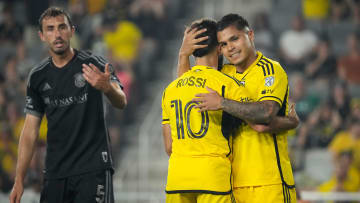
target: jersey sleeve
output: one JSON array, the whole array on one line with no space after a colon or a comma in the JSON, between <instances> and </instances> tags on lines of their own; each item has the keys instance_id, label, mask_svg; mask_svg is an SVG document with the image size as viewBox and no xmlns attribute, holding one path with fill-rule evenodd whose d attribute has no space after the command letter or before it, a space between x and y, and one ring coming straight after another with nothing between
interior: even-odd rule
<instances>
[{"instance_id":1,"label":"jersey sleeve","mask_svg":"<svg viewBox=\"0 0 360 203\"><path fill-rule=\"evenodd\" d=\"M259 71L261 75L259 82L258 97L257 97L259 102L260 101L271 100L276 102L279 103L280 107L282 107L283 103L286 98L285 97L288 90L288 81L287 76L285 72L279 64L273 63L275 64L269 63L264 69L263 67L263 72Z\"/></svg>"},{"instance_id":2,"label":"jersey sleeve","mask_svg":"<svg viewBox=\"0 0 360 203\"><path fill-rule=\"evenodd\" d=\"M162 100L162 124L169 124L170 122L169 115L167 111L165 102L165 98L166 88L163 93Z\"/></svg>"},{"instance_id":3,"label":"jersey sleeve","mask_svg":"<svg viewBox=\"0 0 360 203\"><path fill-rule=\"evenodd\" d=\"M36 116L40 118L42 117L44 113L45 105L39 93L35 90L33 86L28 83L27 87L26 96L25 107L24 111L26 114L30 114Z\"/></svg>"}]
</instances>

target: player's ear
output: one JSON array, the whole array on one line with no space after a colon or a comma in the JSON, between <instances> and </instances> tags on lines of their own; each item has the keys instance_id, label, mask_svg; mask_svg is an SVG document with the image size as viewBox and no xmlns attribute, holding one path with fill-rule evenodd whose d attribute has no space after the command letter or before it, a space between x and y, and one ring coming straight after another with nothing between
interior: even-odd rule
<instances>
[{"instance_id":1,"label":"player's ear","mask_svg":"<svg viewBox=\"0 0 360 203\"><path fill-rule=\"evenodd\" d=\"M249 30L247 34L248 34L249 39L253 42L254 42L254 37L255 39L254 32L253 30Z\"/></svg>"},{"instance_id":2,"label":"player's ear","mask_svg":"<svg viewBox=\"0 0 360 203\"><path fill-rule=\"evenodd\" d=\"M45 41L44 36L42 31L38 31L39 38L43 41Z\"/></svg>"},{"instance_id":3,"label":"player's ear","mask_svg":"<svg viewBox=\"0 0 360 203\"><path fill-rule=\"evenodd\" d=\"M75 31L75 26L71 26L71 30L72 36L74 35Z\"/></svg>"}]
</instances>

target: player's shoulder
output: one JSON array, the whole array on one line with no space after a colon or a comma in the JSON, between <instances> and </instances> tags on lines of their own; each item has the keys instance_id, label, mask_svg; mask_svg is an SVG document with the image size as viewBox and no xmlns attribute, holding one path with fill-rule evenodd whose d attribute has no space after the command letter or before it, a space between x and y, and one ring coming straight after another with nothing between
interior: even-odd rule
<instances>
[{"instance_id":1,"label":"player's shoulder","mask_svg":"<svg viewBox=\"0 0 360 203\"><path fill-rule=\"evenodd\" d=\"M258 62L256 64L258 73L266 77L273 75L281 75L285 74L286 76L286 73L283 68L278 61L271 59L263 55L262 55Z\"/></svg>"},{"instance_id":2,"label":"player's shoulder","mask_svg":"<svg viewBox=\"0 0 360 203\"><path fill-rule=\"evenodd\" d=\"M51 57L48 57L44 59L39 63L37 64L30 70L28 77L28 81L30 81L30 79L36 77L51 64Z\"/></svg>"},{"instance_id":3,"label":"player's shoulder","mask_svg":"<svg viewBox=\"0 0 360 203\"><path fill-rule=\"evenodd\" d=\"M226 74L228 75L232 75L232 73L236 73L236 67L232 64L224 64L221 68L221 72Z\"/></svg>"},{"instance_id":4,"label":"player's shoulder","mask_svg":"<svg viewBox=\"0 0 360 203\"><path fill-rule=\"evenodd\" d=\"M107 62L107 60L102 56L95 54L92 52L88 50L79 50L77 54L77 56L80 60L87 61L93 63L97 64L95 65L105 66L105 65Z\"/></svg>"}]
</instances>

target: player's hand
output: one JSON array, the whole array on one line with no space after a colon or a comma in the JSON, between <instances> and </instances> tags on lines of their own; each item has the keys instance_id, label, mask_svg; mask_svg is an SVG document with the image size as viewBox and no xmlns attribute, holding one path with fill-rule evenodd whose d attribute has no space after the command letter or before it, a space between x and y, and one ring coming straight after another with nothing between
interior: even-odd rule
<instances>
[{"instance_id":1,"label":"player's hand","mask_svg":"<svg viewBox=\"0 0 360 203\"><path fill-rule=\"evenodd\" d=\"M24 188L23 189L23 184L16 181L15 182L15 183L13 187L9 197L10 203L20 203L21 198L23 194Z\"/></svg>"},{"instance_id":2,"label":"player's hand","mask_svg":"<svg viewBox=\"0 0 360 203\"><path fill-rule=\"evenodd\" d=\"M196 44L205 40L209 37L208 36L197 38L199 39L195 39L197 35L198 35L206 31L206 29L205 28L200 30L194 29L191 30L191 32L189 26L185 31L181 47L179 53L180 55L187 56L187 57L192 55L193 52L197 49L207 47L207 45L196 45Z\"/></svg>"},{"instance_id":3,"label":"player's hand","mask_svg":"<svg viewBox=\"0 0 360 203\"><path fill-rule=\"evenodd\" d=\"M297 124L296 123L296 127L300 122L300 120L295 109L296 105L295 103L291 103L289 108L288 117L292 118Z\"/></svg>"},{"instance_id":4,"label":"player's hand","mask_svg":"<svg viewBox=\"0 0 360 203\"><path fill-rule=\"evenodd\" d=\"M97 89L106 93L111 90L110 76L109 63L106 63L105 67L105 71L104 73L99 70L95 65L90 63L89 65L85 64L81 65L83 66L83 75L86 81L92 86Z\"/></svg>"},{"instance_id":5,"label":"player's hand","mask_svg":"<svg viewBox=\"0 0 360 203\"><path fill-rule=\"evenodd\" d=\"M195 94L196 98L192 99L192 101L193 101L199 102L199 104L194 107L199 109L199 112L201 112L209 110L218 110L222 109L222 105L221 105L223 97L222 97L214 90L208 87L205 88L209 91L209 93L205 93Z\"/></svg>"}]
</instances>

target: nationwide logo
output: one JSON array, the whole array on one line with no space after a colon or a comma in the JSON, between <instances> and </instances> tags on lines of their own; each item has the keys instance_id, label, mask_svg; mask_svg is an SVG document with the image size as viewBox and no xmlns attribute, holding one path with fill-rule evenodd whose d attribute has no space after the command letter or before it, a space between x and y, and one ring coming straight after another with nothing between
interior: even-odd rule
<instances>
[{"instance_id":1,"label":"nationwide logo","mask_svg":"<svg viewBox=\"0 0 360 203\"><path fill-rule=\"evenodd\" d=\"M51 89L53 88L49 85L50 84L46 82L44 86L43 87L42 91L46 91Z\"/></svg>"}]
</instances>

